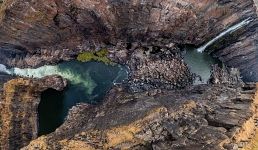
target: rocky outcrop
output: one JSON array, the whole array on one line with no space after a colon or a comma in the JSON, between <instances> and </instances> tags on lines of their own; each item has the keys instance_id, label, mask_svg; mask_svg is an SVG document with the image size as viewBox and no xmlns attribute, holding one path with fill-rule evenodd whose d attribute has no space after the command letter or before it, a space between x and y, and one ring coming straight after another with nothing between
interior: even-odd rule
<instances>
[{"instance_id":1,"label":"rocky outcrop","mask_svg":"<svg viewBox=\"0 0 258 150\"><path fill-rule=\"evenodd\" d=\"M194 77L190 70L186 64L181 57L179 49L174 49L172 48L168 49L157 47L145 47L145 49L142 47L137 47L139 48L131 49L131 55L125 55L129 58L122 59L127 61L123 62L130 68L129 80L127 84L128 90L132 92L136 92L147 91L153 89L181 89L193 83L193 79ZM114 55L120 55L119 54Z\"/></svg>"},{"instance_id":2,"label":"rocky outcrop","mask_svg":"<svg viewBox=\"0 0 258 150\"><path fill-rule=\"evenodd\" d=\"M214 84L240 84L242 83L243 85L243 81L241 80L240 71L236 68L229 68L225 67L221 68L216 64L212 66L211 75L209 81L209 83Z\"/></svg>"},{"instance_id":3,"label":"rocky outcrop","mask_svg":"<svg viewBox=\"0 0 258 150\"><path fill-rule=\"evenodd\" d=\"M22 67L29 66L33 67L49 63L55 63L61 60L66 60L74 58L79 52L84 51L97 50L103 47L107 47L110 51L118 49L122 53L135 43L140 43L140 45L155 46L169 46L171 44L192 44L197 46L206 42L211 39L230 26L248 17L254 19L252 23L247 27L242 29L230 36L226 43L219 43L213 54L218 57L230 67L239 67L246 79L251 80L256 80L257 66L257 3L253 0L238 0L232 1L216 0L202 0L197 2L193 0L172 1L168 0L155 0L143 1L139 0L123 1L111 1L91 0L87 1L69 0L41 0L36 2L25 0L5 0L1 7L0 16L0 21L1 25L0 30L1 37L0 38L1 45L8 43L15 46L14 51L15 56L8 60L2 59L0 63L4 63L12 66L18 66ZM123 42L125 49L120 49L119 43ZM0 50L1 56L7 55Z\"/></svg>"},{"instance_id":4,"label":"rocky outcrop","mask_svg":"<svg viewBox=\"0 0 258 150\"><path fill-rule=\"evenodd\" d=\"M111 90L104 104L100 106L93 106L81 104L72 108L64 124L54 132L48 135L39 137L38 139L34 140L22 150L37 149L153 149L157 150L162 149L186 149L199 150L200 148L213 150L216 149L226 149L230 150L240 148L247 144L255 133L257 116L257 91L258 85L254 84L246 84L241 87L232 85L203 85L195 86L185 90L179 91L165 91L155 90L142 93L128 94L118 87Z\"/></svg>"},{"instance_id":5,"label":"rocky outcrop","mask_svg":"<svg viewBox=\"0 0 258 150\"><path fill-rule=\"evenodd\" d=\"M5 84L0 101L0 149L15 149L23 147L23 149L146 149L198 149L202 147L206 149L235 149L240 148L247 144L255 131L255 120L257 120L257 84L251 84L239 85L238 73L233 70L227 71L214 68L212 83L220 83L220 85L201 85L182 90L174 91L170 89L184 88L192 83L193 76L180 56L180 46L187 44L198 46L205 43L230 26L246 18L251 18L252 22L247 26L218 41L212 46L207 49L209 53L223 61L228 67L238 67L246 81L257 81L258 66L257 41L257 2L253 0L201 0L197 1L191 0L172 1L168 0L106 0L40 0L36 1L22 0L5 0L0 6L0 62L8 66L25 67L35 67L70 59L74 59L82 51L94 51L106 47L109 51L108 58L115 62L129 66L130 70L130 79L127 87L115 87L106 98L104 104L100 106L81 104L71 110L64 124L51 134L37 138L37 108L40 101L39 96L41 92L49 88L61 90L66 86L66 82L61 78L55 76L42 79L14 79ZM128 87L133 92L129 93L126 91ZM235 83L231 86L222 83Z\"/></svg>"},{"instance_id":6,"label":"rocky outcrop","mask_svg":"<svg viewBox=\"0 0 258 150\"><path fill-rule=\"evenodd\" d=\"M55 76L51 76L41 79L25 79L19 78L11 80L4 84L3 93L1 91L0 100L0 149L4 149L9 150L18 149L22 147L27 145L31 140L36 138L38 133L38 106L40 102L40 96L41 92L49 88L52 88L56 90L61 90L65 87L67 83L61 77Z\"/></svg>"}]
</instances>

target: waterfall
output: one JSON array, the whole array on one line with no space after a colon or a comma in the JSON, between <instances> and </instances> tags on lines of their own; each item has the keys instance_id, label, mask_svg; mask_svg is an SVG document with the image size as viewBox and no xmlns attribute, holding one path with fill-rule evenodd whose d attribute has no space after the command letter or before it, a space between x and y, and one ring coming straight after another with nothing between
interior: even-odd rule
<instances>
[{"instance_id":1,"label":"waterfall","mask_svg":"<svg viewBox=\"0 0 258 150\"><path fill-rule=\"evenodd\" d=\"M202 53L207 47L211 45L218 40L229 33L231 33L247 25L254 20L250 19L252 18L248 18L246 19L241 22L237 24L232 26L226 30L221 33L210 41L204 45L198 48L197 51Z\"/></svg>"}]
</instances>

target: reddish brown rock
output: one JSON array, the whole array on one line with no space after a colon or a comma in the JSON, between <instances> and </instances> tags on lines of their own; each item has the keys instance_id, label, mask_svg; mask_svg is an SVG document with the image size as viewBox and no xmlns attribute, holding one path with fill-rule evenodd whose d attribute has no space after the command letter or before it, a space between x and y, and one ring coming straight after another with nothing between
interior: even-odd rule
<instances>
[{"instance_id":1,"label":"reddish brown rock","mask_svg":"<svg viewBox=\"0 0 258 150\"><path fill-rule=\"evenodd\" d=\"M62 90L67 84L65 80L60 77L56 76L52 76L41 79L24 79L20 78L11 80L4 84L3 93L1 91L0 98L0 149L4 149L9 150L18 149L26 145L32 140L38 137L38 106L40 102L40 93L47 89L52 88L58 90Z\"/></svg>"},{"instance_id":2,"label":"reddish brown rock","mask_svg":"<svg viewBox=\"0 0 258 150\"><path fill-rule=\"evenodd\" d=\"M244 76L247 80L257 80L257 29L257 5L254 0L236 0L232 1L216 0L203 0L199 1L193 0L178 1L160 0L155 0L143 1L139 0L129 1L103 1L99 0L95 1L61 0L40 0L36 2L25 0L5 0L1 7L0 16L0 42L4 43L8 43L16 46L12 59L4 59L0 62L14 66L37 66L49 63L55 63L61 60L65 60L73 58L81 51L96 50L102 47L108 47L110 50L115 49L119 42L128 43L138 42L142 44L161 46L167 45L171 43L200 45L208 41L230 26L248 17L254 19L251 24L235 33L228 38L227 42L220 43L213 53L230 67L239 67ZM7 55L12 53L8 51L2 55Z\"/></svg>"},{"instance_id":3,"label":"reddish brown rock","mask_svg":"<svg viewBox=\"0 0 258 150\"><path fill-rule=\"evenodd\" d=\"M67 118L63 125L54 132L48 135L42 136L37 139L32 141L29 145L23 148L23 150L44 149L135 149L151 149L160 150L167 149L198 150L201 148L209 150L230 150L237 149L244 146L243 143L247 144L252 139L256 129L257 111L256 107L257 103L257 85L253 84L246 84L242 87L231 85L203 85L195 86L185 90L179 91L167 91L155 92L156 90L143 93L138 93L130 94L123 92L120 88L116 88L111 91L104 104L100 106L91 106L83 104L76 106L71 109Z\"/></svg>"}]
</instances>

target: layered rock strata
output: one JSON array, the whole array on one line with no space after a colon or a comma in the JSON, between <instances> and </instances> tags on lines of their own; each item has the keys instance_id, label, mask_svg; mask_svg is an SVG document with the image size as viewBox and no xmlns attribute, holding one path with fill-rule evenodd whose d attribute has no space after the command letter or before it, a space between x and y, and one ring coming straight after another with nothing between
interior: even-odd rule
<instances>
[{"instance_id":1,"label":"layered rock strata","mask_svg":"<svg viewBox=\"0 0 258 150\"><path fill-rule=\"evenodd\" d=\"M1 47L7 43L10 45L1 51L1 56L8 56L11 52L5 53L6 49L11 49L15 51L12 59L2 59L0 63L4 63L10 66L33 67L49 63L55 63L61 60L66 60L75 58L78 53L82 51L89 51L107 47L110 51L116 49L121 40L125 45L126 50L135 42L145 45L164 46L168 46L172 43L179 44L187 44L200 45L210 40L227 28L246 18L250 18L254 20L247 26L239 30L228 38L227 42L220 42L213 52L216 57L218 57L230 67L239 67L245 77L246 80L257 80L257 13L257 2L253 0L238 0L232 1L216 0L202 0L198 1L192 0L173 1L167 0L154 0L144 1L140 0L120 1L96 1L91 0L87 1L69 0L41 0L37 1L19 0L5 0L1 7L0 14L0 36Z\"/></svg>"},{"instance_id":2,"label":"layered rock strata","mask_svg":"<svg viewBox=\"0 0 258 150\"><path fill-rule=\"evenodd\" d=\"M36 1L22 0L5 0L0 6L0 62L9 66L24 67L35 67L64 60L74 59L80 52L97 50L106 47L109 51L109 58L115 62L128 65L131 71L129 83L129 89L135 93L128 93L119 87L112 89L102 106L93 106L81 104L71 110L65 123L53 133L33 140L37 137L37 107L40 101L39 96L41 92L48 88L53 88L60 90L65 87L66 83L61 77L50 77L38 80L26 79L14 79L5 84L0 101L0 149L16 149L22 147L26 149L158 149L211 149L235 149L244 147L250 140L255 132L255 120L257 120L257 84L234 85L202 85L179 91L171 91L175 88L184 88L192 82L192 75L180 57L179 45L189 44L197 46L207 42L224 30L246 18L253 19L250 24L220 40L206 50L230 67L238 67L246 81L257 81L258 65L257 2L253 0L237 0L233 1L223 0L183 0L179 1L161 0L151 0L147 1L137 0L104 1L100 0L40 0ZM224 76L225 71L218 69L213 74L212 83L239 82L239 77ZM33 141L27 146L31 139Z\"/></svg>"},{"instance_id":3,"label":"layered rock strata","mask_svg":"<svg viewBox=\"0 0 258 150\"><path fill-rule=\"evenodd\" d=\"M22 147L27 145L30 141L36 138L38 133L38 106L40 102L40 96L41 92L49 88L52 88L56 90L62 90L67 85L66 80L64 80L60 77L56 76L47 77L42 79L25 79L19 78L11 80L4 84L3 92L0 93L0 149L11 150L18 149Z\"/></svg>"},{"instance_id":4,"label":"layered rock strata","mask_svg":"<svg viewBox=\"0 0 258 150\"><path fill-rule=\"evenodd\" d=\"M85 104L81 104L72 108L64 124L54 132L48 135L39 137L38 139L34 140L22 150L43 149L153 149L157 150L162 149L186 149L199 150L200 148L213 150L217 149L220 150L227 149L229 150L241 148L247 144L255 133L256 128L255 120L257 120L257 91L258 85L249 83L242 86L230 85L203 85L195 86L185 90L179 91L165 91L155 90L143 93L128 94L118 87L113 89L102 106L90 106Z\"/></svg>"}]
</instances>

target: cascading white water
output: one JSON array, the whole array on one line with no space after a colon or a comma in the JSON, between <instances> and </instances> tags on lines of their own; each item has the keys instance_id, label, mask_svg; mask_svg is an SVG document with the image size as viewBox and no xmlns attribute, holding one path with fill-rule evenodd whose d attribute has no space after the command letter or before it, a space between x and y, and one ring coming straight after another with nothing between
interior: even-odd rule
<instances>
[{"instance_id":1,"label":"cascading white water","mask_svg":"<svg viewBox=\"0 0 258 150\"><path fill-rule=\"evenodd\" d=\"M99 80L97 79L94 80L95 76L91 74L93 73L97 73L99 69L100 70L104 71L103 77L105 74L105 76L109 75L112 80L113 76L114 78L112 81L113 84L117 84L121 83L125 79L127 75L127 71L124 67L119 65L117 66L110 66L105 69L103 69L107 66L103 66L104 64L99 63L94 63L90 64L77 62L75 61L70 61L72 62L67 62L63 63L53 66L49 65L47 66L43 66L35 69L27 68L23 69L17 68L12 68L8 69L5 65L1 64L0 65L0 72L5 73L10 75L14 75L24 77L37 78L41 78L47 76L53 75L57 75L62 76L62 77L68 79L71 84L72 85L79 86L83 87L84 90L86 95L90 95L94 92L93 91L97 86L95 80ZM108 85L110 81L106 79L108 83ZM105 72L104 70L108 71L110 72Z\"/></svg>"},{"instance_id":2,"label":"cascading white water","mask_svg":"<svg viewBox=\"0 0 258 150\"><path fill-rule=\"evenodd\" d=\"M25 69L15 68L7 69L5 65L1 64L0 65L0 72L5 73L11 75L15 75L23 77L38 78L40 78L51 75L59 75L69 80L71 84L75 85L78 84L82 84L83 87L84 85L87 94L91 94L94 89L96 86L96 84L91 78L88 71L85 71L82 75L69 69L60 69L59 66L44 66L34 69L27 68Z\"/></svg>"},{"instance_id":3,"label":"cascading white water","mask_svg":"<svg viewBox=\"0 0 258 150\"><path fill-rule=\"evenodd\" d=\"M11 74L11 72L7 69L5 65L1 64L0 65L0 72L2 73Z\"/></svg>"},{"instance_id":4,"label":"cascading white water","mask_svg":"<svg viewBox=\"0 0 258 150\"><path fill-rule=\"evenodd\" d=\"M229 33L231 33L247 25L254 20L250 19L252 18L248 18L246 19L241 22L237 24L232 26L226 30L221 33L210 41L204 45L198 48L197 51L203 53L201 52L205 51L206 48L211 45L215 43L213 42L215 42Z\"/></svg>"}]
</instances>

